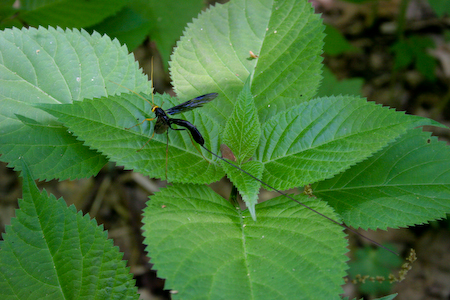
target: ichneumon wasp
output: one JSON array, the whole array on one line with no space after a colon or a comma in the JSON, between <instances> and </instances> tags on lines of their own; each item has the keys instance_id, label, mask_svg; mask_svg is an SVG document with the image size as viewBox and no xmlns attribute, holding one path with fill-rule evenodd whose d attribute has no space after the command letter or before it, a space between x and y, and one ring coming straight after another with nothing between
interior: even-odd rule
<instances>
[{"instance_id":1,"label":"ichneumon wasp","mask_svg":"<svg viewBox=\"0 0 450 300\"><path fill-rule=\"evenodd\" d=\"M166 132L168 135L168 129L177 130L187 130L185 129L173 128L172 124L178 125L183 127L187 127L179 124L186 124L183 122L188 122L181 119L170 118L168 115L173 115L189 111L200 107L216 98L219 95L216 93L211 93L202 95L175 106L164 111L160 106L155 105L153 102L153 92L152 95L152 104L149 101L128 88L116 83L114 83L128 90L149 102L152 107L151 111L155 114L155 118L146 118L141 122L131 127L127 128L127 130L140 125L147 121L152 121L156 119L152 136L150 138L138 151L142 150L150 141L154 136L154 134L162 134ZM153 88L153 56L151 62L151 70L152 90ZM167 152L168 145L167 143L166 150ZM196 140L197 143L201 144L200 142ZM167 161L166 162L166 168L167 166Z\"/></svg>"},{"instance_id":2,"label":"ichneumon wasp","mask_svg":"<svg viewBox=\"0 0 450 300\"><path fill-rule=\"evenodd\" d=\"M144 148L147 143L153 138L154 134L162 134L166 132L169 128L173 130L192 130L188 125L194 126L192 124L184 120L180 119L170 118L169 115L174 115L180 113L186 112L194 109L200 107L216 98L218 94L216 93L209 93L192 99L168 109L164 110L160 107L156 105L152 104L152 112L156 114L154 118L146 118L141 122L131 127L125 129L130 129L143 123L147 121L151 121L156 119L152 136L138 151ZM197 143L201 145L203 139L200 134L192 135L192 136ZM173 128L171 124L173 124L186 128ZM201 140L197 140L196 138L201 138ZM187 123L190 125L185 124Z\"/></svg>"},{"instance_id":3,"label":"ichneumon wasp","mask_svg":"<svg viewBox=\"0 0 450 300\"><path fill-rule=\"evenodd\" d=\"M189 111L200 107L216 98L219 94L215 93L209 93L187 101L166 110L162 109L161 107L149 102L152 106L151 111L155 114L155 118L146 118L141 122L129 128L124 128L128 130L140 125L147 121L152 121L156 119L152 135L144 144L141 148L137 150L139 152L151 141L155 133L160 134L167 133L166 154L166 180L167 178L168 150L168 129L177 130L187 130L191 133L190 137L194 139L197 144L204 145L204 140L199 131L190 123L182 119L170 118L169 115L173 115ZM148 102L148 100L135 92L125 87L118 84L120 86L129 90ZM172 127L173 124L184 128L176 128ZM201 153L193 143L197 150Z\"/></svg>"}]
</instances>

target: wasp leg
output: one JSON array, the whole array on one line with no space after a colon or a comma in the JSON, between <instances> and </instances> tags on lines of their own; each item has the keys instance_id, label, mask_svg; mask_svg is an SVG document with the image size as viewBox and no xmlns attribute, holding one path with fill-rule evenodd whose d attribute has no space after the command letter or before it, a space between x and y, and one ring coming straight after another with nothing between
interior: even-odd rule
<instances>
[{"instance_id":1,"label":"wasp leg","mask_svg":"<svg viewBox=\"0 0 450 300\"><path fill-rule=\"evenodd\" d=\"M127 128L124 129L128 130L132 128L140 125L147 121L152 121L156 118L147 118L145 119L141 122L131 127Z\"/></svg>"},{"instance_id":2,"label":"wasp leg","mask_svg":"<svg viewBox=\"0 0 450 300\"><path fill-rule=\"evenodd\" d=\"M151 141L155 134L155 132L153 132L152 136L150 138L141 148L136 151L139 152Z\"/></svg>"}]
</instances>

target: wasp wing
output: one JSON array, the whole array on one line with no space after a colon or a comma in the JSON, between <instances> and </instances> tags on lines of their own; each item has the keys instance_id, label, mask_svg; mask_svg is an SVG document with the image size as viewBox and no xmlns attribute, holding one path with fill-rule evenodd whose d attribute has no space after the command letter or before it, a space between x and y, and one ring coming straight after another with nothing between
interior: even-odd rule
<instances>
[{"instance_id":1,"label":"wasp wing","mask_svg":"<svg viewBox=\"0 0 450 300\"><path fill-rule=\"evenodd\" d=\"M166 110L166 114L172 115L192 110L193 109L200 107L216 98L218 95L218 93L210 93L195 98L178 105L173 107Z\"/></svg>"}]
</instances>

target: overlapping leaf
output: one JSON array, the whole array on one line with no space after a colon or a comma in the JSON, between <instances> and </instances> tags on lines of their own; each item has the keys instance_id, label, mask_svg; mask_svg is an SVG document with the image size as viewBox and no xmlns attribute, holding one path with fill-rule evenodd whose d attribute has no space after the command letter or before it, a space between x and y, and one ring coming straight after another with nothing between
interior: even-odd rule
<instances>
[{"instance_id":1,"label":"overlapping leaf","mask_svg":"<svg viewBox=\"0 0 450 300\"><path fill-rule=\"evenodd\" d=\"M398 112L381 106L358 97L346 96L319 98L299 105L269 121L263 125L263 133L257 154L257 159L263 162L265 166L264 181L278 189L287 189L319 181L333 176L368 157L408 130L418 126L430 124L441 125L431 120Z\"/></svg>"},{"instance_id":2,"label":"overlapping leaf","mask_svg":"<svg viewBox=\"0 0 450 300\"><path fill-rule=\"evenodd\" d=\"M317 215L294 202L281 197L258 205L258 222L254 222L247 211L243 213L205 186L175 185L162 190L151 198L144 213L144 232L147 249L158 274L166 279L166 287L178 291L173 295L173 299L292 299L293 295L298 299L338 299L346 267L345 246L346 242L343 236L342 228ZM335 217L331 210L320 201L297 196L296 198L330 216Z\"/></svg>"},{"instance_id":3,"label":"overlapping leaf","mask_svg":"<svg viewBox=\"0 0 450 300\"><path fill-rule=\"evenodd\" d=\"M218 164L212 163L204 158L198 148L190 138L188 132L168 129L168 134L153 134L154 122L149 121L137 126L133 126L147 118L153 118L152 107L150 103L152 99L146 100L135 94L122 94L119 95L84 101L66 105L58 105L42 104L38 106L54 116L87 145L100 151L111 160L127 168L152 177L165 179L166 175L168 180L173 182L196 183L201 183L217 181L224 175ZM192 120L200 131L205 133L205 138L209 147L211 139L207 131L218 132L217 125L206 115L190 115ZM155 94L154 101L158 103L163 103L169 107L174 105L175 98Z\"/></svg>"},{"instance_id":4,"label":"overlapping leaf","mask_svg":"<svg viewBox=\"0 0 450 300\"><path fill-rule=\"evenodd\" d=\"M347 171L331 179L321 182L314 186L314 194L326 200L342 216L345 223L354 227L377 229L395 228L416 225L440 218L444 218L450 210L450 149L444 144L428 134L416 129L407 133L384 149L367 160L356 165Z\"/></svg>"},{"instance_id":5,"label":"overlapping leaf","mask_svg":"<svg viewBox=\"0 0 450 300\"><path fill-rule=\"evenodd\" d=\"M211 109L220 123L224 122L232 111L234 102L249 74L254 72L252 90L261 123L280 112L289 110L291 106L310 99L315 93L320 81L321 58L323 31L323 26L318 15L314 14L310 4L305 1L290 0L281 2L266 0L249 0L247 1L232 1L224 5L218 5L213 9L201 14L188 28L178 45L171 62L171 73L174 86L178 94L187 98L194 97L207 87L223 94L228 101L213 104ZM249 51L259 55L257 60L249 60Z\"/></svg>"},{"instance_id":6,"label":"overlapping leaf","mask_svg":"<svg viewBox=\"0 0 450 300\"><path fill-rule=\"evenodd\" d=\"M104 157L84 146L61 127L51 115L29 105L33 103L70 103L74 100L104 96L115 93L119 87L110 81L118 82L136 90L149 92L151 87L146 77L139 69L132 56L128 55L127 49L117 42L97 34L89 35L85 31L35 28L21 30L9 29L0 32L0 103L2 108L0 114L0 144L1 160L9 163L9 166L20 169L19 157L25 157L35 177L43 180L57 178L63 179L94 176L106 162Z\"/></svg>"},{"instance_id":7,"label":"overlapping leaf","mask_svg":"<svg viewBox=\"0 0 450 300\"><path fill-rule=\"evenodd\" d=\"M240 170L222 161L222 166L226 172L227 176L233 184L238 190L250 213L250 214L255 222L257 218L255 206L258 202L258 198L261 184L253 178L244 173ZM242 164L240 164L239 167L255 177L261 179L264 168L263 164L258 161L249 161ZM234 164L236 162L231 162Z\"/></svg>"},{"instance_id":8,"label":"overlapping leaf","mask_svg":"<svg viewBox=\"0 0 450 300\"><path fill-rule=\"evenodd\" d=\"M11 225L6 227L6 231L0 244L0 298L5 300L10 299L88 299L138 299L137 289L131 275L122 258L123 254L119 252L117 247L113 246L112 240L108 240L106 232L85 214L77 213L74 205L68 208L62 198L58 200L52 195L48 196L45 192L40 193L31 177L29 171L26 167L22 173L24 177L23 188L23 200L19 201L20 208L16 213L16 218L12 219Z\"/></svg>"}]
</instances>

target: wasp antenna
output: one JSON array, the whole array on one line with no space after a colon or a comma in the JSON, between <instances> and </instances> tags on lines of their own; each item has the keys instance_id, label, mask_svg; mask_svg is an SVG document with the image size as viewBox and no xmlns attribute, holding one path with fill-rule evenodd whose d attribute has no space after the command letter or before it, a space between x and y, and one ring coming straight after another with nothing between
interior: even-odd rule
<instances>
[{"instance_id":1,"label":"wasp antenna","mask_svg":"<svg viewBox=\"0 0 450 300\"><path fill-rule=\"evenodd\" d=\"M154 62L153 58L154 58L152 55L151 62L151 81L152 97L152 105L155 106L154 103L154 76L153 78L154 72Z\"/></svg>"}]
</instances>

